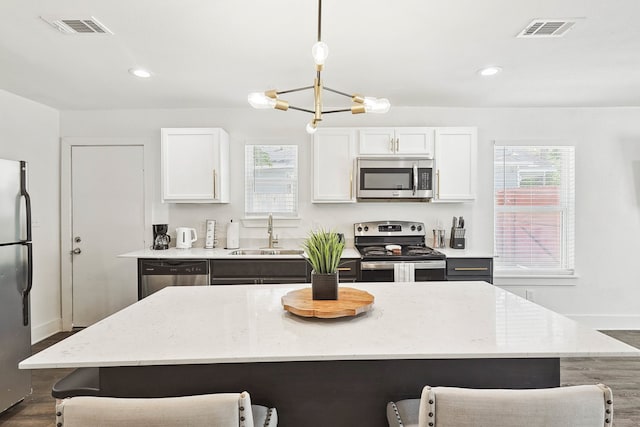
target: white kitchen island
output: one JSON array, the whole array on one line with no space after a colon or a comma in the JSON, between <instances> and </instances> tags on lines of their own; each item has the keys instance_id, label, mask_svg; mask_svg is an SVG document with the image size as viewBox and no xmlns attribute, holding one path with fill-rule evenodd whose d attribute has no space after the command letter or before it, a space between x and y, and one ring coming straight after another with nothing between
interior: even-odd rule
<instances>
[{"instance_id":1,"label":"white kitchen island","mask_svg":"<svg viewBox=\"0 0 640 427\"><path fill-rule=\"evenodd\" d=\"M483 282L426 282L421 283L357 283L353 286L375 295L373 310L353 318L331 319L300 318L283 310L280 299L288 291L310 285L244 285L197 287L168 287L21 362L21 369L99 367L100 394L116 396L161 396L249 390L255 402L277 406L281 426L384 426L386 401L419 396L422 384L455 386L533 388L559 385L559 357L640 356L640 351L551 311Z\"/></svg>"}]
</instances>

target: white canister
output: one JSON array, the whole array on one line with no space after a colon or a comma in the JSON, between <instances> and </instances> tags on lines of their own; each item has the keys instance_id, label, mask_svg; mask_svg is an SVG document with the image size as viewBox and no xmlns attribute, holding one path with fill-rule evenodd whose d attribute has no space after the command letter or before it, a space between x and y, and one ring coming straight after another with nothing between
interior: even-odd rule
<instances>
[{"instance_id":1,"label":"white canister","mask_svg":"<svg viewBox=\"0 0 640 427\"><path fill-rule=\"evenodd\" d=\"M227 249L235 249L239 248L239 223L233 223L232 219L227 226L227 246L226 244Z\"/></svg>"}]
</instances>

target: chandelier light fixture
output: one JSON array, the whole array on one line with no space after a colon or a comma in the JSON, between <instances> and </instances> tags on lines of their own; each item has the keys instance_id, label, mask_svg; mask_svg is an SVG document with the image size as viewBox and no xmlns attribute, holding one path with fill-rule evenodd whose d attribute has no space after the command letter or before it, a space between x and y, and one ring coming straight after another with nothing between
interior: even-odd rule
<instances>
[{"instance_id":1,"label":"chandelier light fixture","mask_svg":"<svg viewBox=\"0 0 640 427\"><path fill-rule=\"evenodd\" d=\"M307 124L306 129L308 133L314 133L317 129L318 122L322 121L322 115L341 112L349 112L353 114L370 113L387 113L391 107L388 99L368 97L356 94L350 94L323 86L321 76L325 61L329 52L328 46L321 39L322 0L318 0L318 22L317 41L313 46L311 52L316 65L316 75L313 85L299 88L279 91L274 89L263 92L253 92L248 95L248 101L251 106L258 109L267 109L271 108L284 111L291 109L313 114L312 120ZM286 101L279 98L279 95L313 89L314 95L314 109L302 108L291 105ZM338 109L323 111L322 106L322 96L323 90L331 92L350 98L353 103L349 108Z\"/></svg>"}]
</instances>

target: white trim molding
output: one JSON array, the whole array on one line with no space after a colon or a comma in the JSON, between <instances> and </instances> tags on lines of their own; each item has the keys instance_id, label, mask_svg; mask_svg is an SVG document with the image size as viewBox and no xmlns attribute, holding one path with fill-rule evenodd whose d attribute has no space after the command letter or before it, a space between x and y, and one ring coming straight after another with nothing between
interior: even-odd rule
<instances>
[{"instance_id":1,"label":"white trim molding","mask_svg":"<svg viewBox=\"0 0 640 427\"><path fill-rule=\"evenodd\" d=\"M32 334L31 339L32 345L47 338L61 331L62 329L62 319L58 318L44 323L36 326L32 325Z\"/></svg>"}]
</instances>

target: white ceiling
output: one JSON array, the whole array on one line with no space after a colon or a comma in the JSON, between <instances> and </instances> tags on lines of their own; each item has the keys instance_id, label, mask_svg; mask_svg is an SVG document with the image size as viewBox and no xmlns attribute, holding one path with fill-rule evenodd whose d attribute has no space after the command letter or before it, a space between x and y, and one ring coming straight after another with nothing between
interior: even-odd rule
<instances>
[{"instance_id":1,"label":"white ceiling","mask_svg":"<svg viewBox=\"0 0 640 427\"><path fill-rule=\"evenodd\" d=\"M389 98L393 106L517 107L538 106L640 106L640 0L394 0L324 0L322 36L331 49L323 74L324 85L343 91ZM312 84L315 73L310 49L317 36L317 0L1 0L0 5L0 88L59 109L184 108L247 107L246 96L249 91L295 88ZM43 14L73 19L93 16L113 31L114 35L64 35L40 19ZM535 18L583 18L562 38L523 39L514 37ZM155 74L148 81L133 77L126 71L133 66L145 66ZM486 65L501 65L505 71L491 78L482 78L475 72ZM310 107L307 97L282 97L301 107Z\"/></svg>"}]
</instances>

